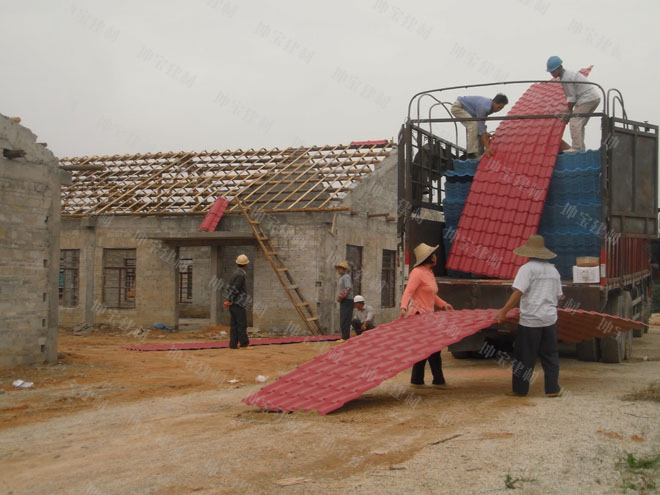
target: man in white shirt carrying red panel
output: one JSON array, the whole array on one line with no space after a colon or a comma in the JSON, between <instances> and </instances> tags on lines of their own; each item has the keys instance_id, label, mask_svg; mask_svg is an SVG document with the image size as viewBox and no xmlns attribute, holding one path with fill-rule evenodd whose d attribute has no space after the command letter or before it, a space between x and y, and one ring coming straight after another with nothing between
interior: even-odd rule
<instances>
[{"instance_id":1,"label":"man in white shirt carrying red panel","mask_svg":"<svg viewBox=\"0 0 660 495\"><path fill-rule=\"evenodd\" d=\"M590 117L572 117L571 113L591 113L595 111L600 103L600 95L598 90L593 84L584 84L588 82L586 77L578 72L570 71L563 68L563 60L557 56L551 56L547 62L547 71L550 72L553 78L559 78L562 84L563 89L567 99L568 112L563 119L569 123L572 142L572 147L569 148L567 144L562 141L562 151L572 152L575 151L585 151L584 136L584 129Z\"/></svg>"},{"instance_id":2,"label":"man in white shirt carrying red panel","mask_svg":"<svg viewBox=\"0 0 660 495\"><path fill-rule=\"evenodd\" d=\"M557 342L557 306L559 299L563 296L560 277L556 267L547 260L557 257L555 253L545 248L543 236L532 235L523 246L514 249L515 254L530 258L528 262L520 267L512 285L513 292L506 304L498 313L497 318L500 323L504 321L508 312L520 303L520 317L513 355L512 396L526 396L529 391L530 381L537 357L540 358L544 374L545 395L555 397L562 395L558 381L559 371L559 360Z\"/></svg>"}]
</instances>

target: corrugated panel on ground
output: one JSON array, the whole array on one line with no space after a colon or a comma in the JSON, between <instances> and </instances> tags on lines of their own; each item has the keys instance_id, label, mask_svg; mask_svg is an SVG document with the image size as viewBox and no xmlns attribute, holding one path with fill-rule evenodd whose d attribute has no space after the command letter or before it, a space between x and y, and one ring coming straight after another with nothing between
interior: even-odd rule
<instances>
[{"instance_id":1,"label":"corrugated panel on ground","mask_svg":"<svg viewBox=\"0 0 660 495\"><path fill-rule=\"evenodd\" d=\"M227 206L231 202L223 197L218 197L215 201L208 212L198 230L198 232L206 231L207 232L214 232Z\"/></svg>"},{"instance_id":2,"label":"corrugated panel on ground","mask_svg":"<svg viewBox=\"0 0 660 495\"><path fill-rule=\"evenodd\" d=\"M316 410L323 415L334 410L403 370L443 348L495 323L498 309L476 309L433 313L396 320L355 337L306 363L244 399L245 403L270 410L293 411L300 409L304 411ZM607 335L616 335L607 322L622 331L628 331L634 328L644 328L642 323L617 317L587 311L558 309L558 332L560 339L569 342L577 342ZM507 319L517 323L519 309L510 311Z\"/></svg>"},{"instance_id":3,"label":"corrugated panel on ground","mask_svg":"<svg viewBox=\"0 0 660 495\"><path fill-rule=\"evenodd\" d=\"M285 375L243 400L249 404L272 410L293 411L297 409L316 410L322 415L336 409L404 369L411 367L414 363L445 347L495 323L496 309L479 309L430 313L393 321L349 340Z\"/></svg>"},{"instance_id":4,"label":"corrugated panel on ground","mask_svg":"<svg viewBox=\"0 0 660 495\"><path fill-rule=\"evenodd\" d=\"M493 156L482 158L472 184L447 264L448 269L507 279L513 279L517 270L527 259L513 254L512 250L525 242L529 236L536 233L565 126L560 118L501 121L492 141ZM507 115L513 116L535 114L558 114L567 110L566 98L560 84L535 83L525 92Z\"/></svg>"},{"instance_id":5,"label":"corrugated panel on ground","mask_svg":"<svg viewBox=\"0 0 660 495\"><path fill-rule=\"evenodd\" d=\"M160 344L133 346L126 346L122 349L140 351L158 351L181 350L221 349L229 347L229 341L212 341L210 342L187 343L173 344ZM334 341L339 339L340 335L325 335L321 336L310 336L290 337L263 339L250 339L250 346L277 345L298 343L311 342Z\"/></svg>"}]
</instances>

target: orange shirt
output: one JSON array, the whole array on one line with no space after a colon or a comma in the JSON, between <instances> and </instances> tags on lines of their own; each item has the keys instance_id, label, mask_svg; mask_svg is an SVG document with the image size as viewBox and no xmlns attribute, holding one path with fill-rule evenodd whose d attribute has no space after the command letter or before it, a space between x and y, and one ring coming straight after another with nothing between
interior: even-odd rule
<instances>
[{"instance_id":1,"label":"orange shirt","mask_svg":"<svg viewBox=\"0 0 660 495\"><path fill-rule=\"evenodd\" d=\"M429 268L425 266L417 266L410 272L408 284L404 291L401 303L401 309L408 309L408 314L413 315L418 312L421 313L434 312L434 305L443 308L447 303L437 296L438 288L433 271Z\"/></svg>"}]
</instances>

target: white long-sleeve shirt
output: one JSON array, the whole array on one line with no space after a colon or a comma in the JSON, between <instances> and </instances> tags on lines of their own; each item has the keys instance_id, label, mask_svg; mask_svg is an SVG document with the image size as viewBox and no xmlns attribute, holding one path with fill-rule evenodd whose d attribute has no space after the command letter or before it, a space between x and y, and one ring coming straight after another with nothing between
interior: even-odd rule
<instances>
[{"instance_id":1,"label":"white long-sleeve shirt","mask_svg":"<svg viewBox=\"0 0 660 495\"><path fill-rule=\"evenodd\" d=\"M568 103L574 103L578 105L600 99L600 93L596 86L589 84L576 84L576 82L588 82L588 80L585 76L578 72L571 71L564 69L561 79L562 86Z\"/></svg>"}]
</instances>

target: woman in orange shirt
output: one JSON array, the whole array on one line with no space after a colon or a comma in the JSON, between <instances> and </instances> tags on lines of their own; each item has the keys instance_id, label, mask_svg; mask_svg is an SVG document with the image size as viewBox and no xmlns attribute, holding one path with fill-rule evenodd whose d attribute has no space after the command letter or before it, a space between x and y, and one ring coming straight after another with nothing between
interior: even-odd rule
<instances>
[{"instance_id":1,"label":"woman in orange shirt","mask_svg":"<svg viewBox=\"0 0 660 495\"><path fill-rule=\"evenodd\" d=\"M437 296L438 288L432 268L437 264L435 252L439 246L433 247L421 242L414 250L416 263L409 276L408 284L403 294L400 309L400 317L404 318L408 314L416 314L434 312L436 306L444 310L453 310L453 306ZM431 354L428 358L414 364L412 368L411 385L424 386L424 378L425 364L428 359L433 377L432 386L445 386L445 380L443 375L440 351Z\"/></svg>"}]
</instances>

